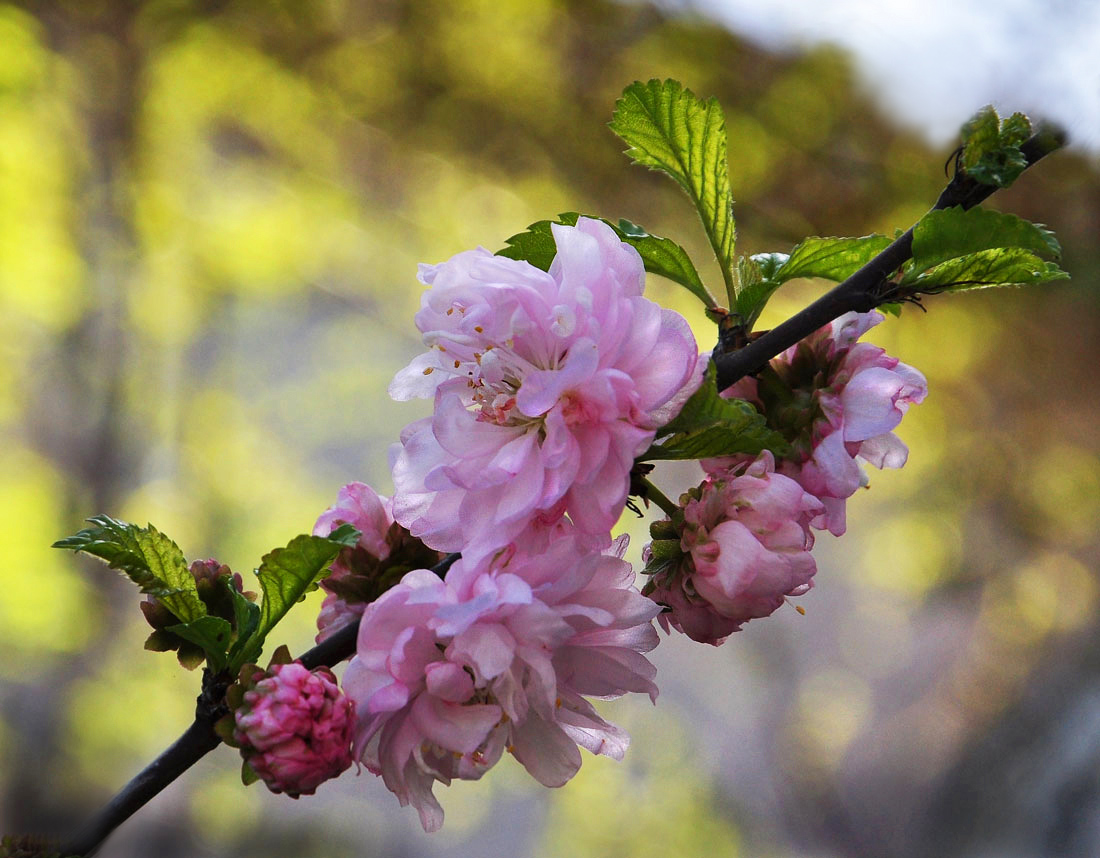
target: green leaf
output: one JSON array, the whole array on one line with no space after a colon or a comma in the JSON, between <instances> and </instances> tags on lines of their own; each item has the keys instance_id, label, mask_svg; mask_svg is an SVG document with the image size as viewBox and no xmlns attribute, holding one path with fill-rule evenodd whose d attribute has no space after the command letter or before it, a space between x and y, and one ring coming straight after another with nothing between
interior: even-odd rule
<instances>
[{"instance_id":1,"label":"green leaf","mask_svg":"<svg viewBox=\"0 0 1100 858\"><path fill-rule=\"evenodd\" d=\"M966 210L958 206L946 209L932 211L923 216L914 228L913 257L908 270L915 275L951 259L989 249L1014 247L1024 249L1036 255L1056 260L1060 258L1061 249L1053 233L1042 225L1034 224L1016 216L978 207Z\"/></svg>"},{"instance_id":2,"label":"green leaf","mask_svg":"<svg viewBox=\"0 0 1100 858\"><path fill-rule=\"evenodd\" d=\"M237 656L244 651L253 637L260 622L260 606L247 598L234 587L229 588L233 604L234 614L234 623L236 630L236 639L232 647L229 651L229 662L237 667L247 659L238 660Z\"/></svg>"},{"instance_id":3,"label":"green leaf","mask_svg":"<svg viewBox=\"0 0 1100 858\"><path fill-rule=\"evenodd\" d=\"M735 224L732 212L732 198L728 178L728 158L724 116L716 99L701 100L675 80L654 80L647 83L636 82L627 87L618 101L610 127L629 147L625 152L635 163L667 173L681 186L693 201L721 268L731 307L734 303L735 285L732 271L735 241Z\"/></svg>"},{"instance_id":4,"label":"green leaf","mask_svg":"<svg viewBox=\"0 0 1100 858\"><path fill-rule=\"evenodd\" d=\"M1045 261L1024 248L1012 247L987 249L949 260L915 277L906 277L902 283L917 292L961 291L992 286L1031 285L1053 280L1066 279L1070 276L1060 269L1056 263Z\"/></svg>"},{"instance_id":5,"label":"green leaf","mask_svg":"<svg viewBox=\"0 0 1100 858\"><path fill-rule=\"evenodd\" d=\"M776 279L776 274L787 261L788 255L780 253L764 253L746 257L741 257L737 260L739 288L733 310L740 318L745 329L750 331L772 295L782 284L781 280Z\"/></svg>"},{"instance_id":6,"label":"green leaf","mask_svg":"<svg viewBox=\"0 0 1100 858\"><path fill-rule=\"evenodd\" d=\"M188 568L181 550L174 542L151 525L142 528L101 514L87 520L93 525L54 543L53 547L92 554L132 579L143 592L152 596L183 623L188 623L207 615L207 608L199 598L195 581Z\"/></svg>"},{"instance_id":7,"label":"green leaf","mask_svg":"<svg viewBox=\"0 0 1100 858\"><path fill-rule=\"evenodd\" d=\"M242 761L241 776L242 783L244 786L248 786L260 780L260 777L250 765L247 760Z\"/></svg>"},{"instance_id":8,"label":"green leaf","mask_svg":"<svg viewBox=\"0 0 1100 858\"><path fill-rule=\"evenodd\" d=\"M963 142L961 165L965 173L976 181L1001 188L1008 187L1027 168L1027 161L1019 146L1031 135L1031 123L1025 115L1017 113L1002 121L993 107L987 105L965 124L962 130Z\"/></svg>"},{"instance_id":9,"label":"green leaf","mask_svg":"<svg viewBox=\"0 0 1100 858\"><path fill-rule=\"evenodd\" d=\"M357 545L361 536L361 532L353 525L345 522L332 531L326 538L342 547L347 547L352 548Z\"/></svg>"},{"instance_id":10,"label":"green leaf","mask_svg":"<svg viewBox=\"0 0 1100 858\"><path fill-rule=\"evenodd\" d=\"M235 647L231 667L237 668L244 663L258 658L267 635L297 601L316 587L328 573L328 568L343 546L344 535L338 531L339 541L334 541L325 537L306 535L297 536L285 547L274 550L263 557L256 574L259 579L263 597L259 610L259 618L254 632L241 646Z\"/></svg>"},{"instance_id":11,"label":"green leaf","mask_svg":"<svg viewBox=\"0 0 1100 858\"><path fill-rule=\"evenodd\" d=\"M891 239L883 235L873 234L868 236L843 238L827 237L809 237L796 246L791 252L788 259L774 274L774 279L783 282L796 278L816 277L837 281L845 280L892 243Z\"/></svg>"},{"instance_id":12,"label":"green leaf","mask_svg":"<svg viewBox=\"0 0 1100 858\"><path fill-rule=\"evenodd\" d=\"M211 671L216 674L225 668L227 663L226 657L233 631L230 623L220 617L204 616L193 621L168 627L168 631L202 648L206 656L207 663Z\"/></svg>"},{"instance_id":13,"label":"green leaf","mask_svg":"<svg viewBox=\"0 0 1100 858\"><path fill-rule=\"evenodd\" d=\"M709 308L717 307L716 303L705 287L686 251L672 240L649 234L641 227L621 218L617 225L605 219L583 215L601 221L614 229L620 239L632 245L638 252L647 271L664 277L683 286L697 296ZM531 224L526 231L508 238L504 249L498 251L496 255L525 261L543 270L549 270L557 251L551 228L552 223L574 226L582 215L574 212L558 214L557 221L544 220Z\"/></svg>"},{"instance_id":14,"label":"green leaf","mask_svg":"<svg viewBox=\"0 0 1100 858\"><path fill-rule=\"evenodd\" d=\"M675 419L657 432L661 442L653 445L638 459L642 461L709 458L745 453L755 455L765 449L780 453L786 450L787 444L779 434L767 428L764 418L751 404L742 400L721 398L716 387L716 370L712 361L708 366L701 387L689 399Z\"/></svg>"}]
</instances>

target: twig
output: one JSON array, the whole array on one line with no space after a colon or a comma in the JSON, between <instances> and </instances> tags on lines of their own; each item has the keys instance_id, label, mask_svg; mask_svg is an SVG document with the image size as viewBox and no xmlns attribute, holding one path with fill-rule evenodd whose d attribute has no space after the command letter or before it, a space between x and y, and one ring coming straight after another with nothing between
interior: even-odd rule
<instances>
[{"instance_id":1,"label":"twig","mask_svg":"<svg viewBox=\"0 0 1100 858\"><path fill-rule=\"evenodd\" d=\"M727 352L716 349L714 356L717 372L717 383L720 390L725 389L743 377L759 370L770 360L839 316L849 311L866 312L887 301L899 299L883 293L883 287L891 276L911 257L914 231L910 228L854 274L801 311L738 350ZM956 173L933 206L933 210L961 206L967 210L980 203L996 191L998 187L978 183L961 171ZM1050 126L1041 126L1038 132L1022 144L1021 148L1029 167L1064 144L1065 136L1061 130Z\"/></svg>"},{"instance_id":2,"label":"twig","mask_svg":"<svg viewBox=\"0 0 1100 858\"><path fill-rule=\"evenodd\" d=\"M213 731L213 721L197 715L195 720L175 742L124 787L76 837L63 846L61 854L65 856L90 856L116 828L206 754L220 744L221 740Z\"/></svg>"},{"instance_id":3,"label":"twig","mask_svg":"<svg viewBox=\"0 0 1100 858\"><path fill-rule=\"evenodd\" d=\"M221 743L213 728L216 721L226 713L224 698L229 682L204 676L204 690L198 701L195 720L173 744L136 776L71 840L62 847L61 854L65 856L87 856L93 854L110 834L184 772ZM334 666L354 654L359 624L358 619L341 629L321 643L302 654L300 658L303 665L311 669L321 666ZM451 553L431 569L441 576L461 555Z\"/></svg>"}]
</instances>

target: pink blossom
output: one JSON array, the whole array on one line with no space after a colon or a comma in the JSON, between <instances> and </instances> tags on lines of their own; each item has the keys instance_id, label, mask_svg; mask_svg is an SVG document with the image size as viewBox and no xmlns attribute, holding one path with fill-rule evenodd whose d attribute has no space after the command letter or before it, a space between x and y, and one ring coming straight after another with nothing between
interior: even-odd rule
<instances>
[{"instance_id":1,"label":"pink blossom","mask_svg":"<svg viewBox=\"0 0 1100 858\"><path fill-rule=\"evenodd\" d=\"M351 524L361 532L358 542L354 547L344 548L331 566L331 573L320 585L327 592L317 620L319 643L360 617L367 604L375 599L411 568L434 565L440 558L439 553L428 548L392 519L390 501L363 483L355 482L343 487L339 493L337 503L320 516L312 532L325 537L342 524Z\"/></svg>"},{"instance_id":2,"label":"pink blossom","mask_svg":"<svg viewBox=\"0 0 1100 858\"><path fill-rule=\"evenodd\" d=\"M435 396L434 416L413 423L404 431L393 462L395 518L435 549L464 552L473 562L514 541L530 526L551 526L566 513L589 545L604 545L625 504L632 461L652 442L659 420L671 417L661 410L694 376L697 348L686 320L643 297L644 269L638 253L601 221L582 218L575 227L552 226L558 253L548 272L480 249L462 253L437 266L421 266L420 279L429 286L415 321L429 350L396 375L389 392L397 399Z\"/></svg>"},{"instance_id":3,"label":"pink blossom","mask_svg":"<svg viewBox=\"0 0 1100 858\"><path fill-rule=\"evenodd\" d=\"M390 550L386 537L393 520L390 501L363 482L352 482L342 487L339 491L336 503L324 511L314 524L313 535L327 536L343 524L350 524L360 531L359 546L377 559L386 559ZM333 575L339 576L349 571L339 560L333 564Z\"/></svg>"},{"instance_id":4,"label":"pink blossom","mask_svg":"<svg viewBox=\"0 0 1100 858\"><path fill-rule=\"evenodd\" d=\"M810 553L813 543L808 520L821 512L822 504L791 479L775 472L773 455L765 450L754 460L710 475L699 488L686 495L679 535L682 556L654 576L646 591L649 597L671 609L658 618L667 631L672 626L695 640L718 645L750 619L771 615L788 597L801 595L811 588L816 566Z\"/></svg>"},{"instance_id":5,"label":"pink blossom","mask_svg":"<svg viewBox=\"0 0 1100 858\"><path fill-rule=\"evenodd\" d=\"M390 551L387 536L393 523L390 500L377 494L370 486L360 482L353 482L340 489L336 503L320 515L313 529L313 535L327 536L343 523L351 524L361 532L356 548L344 549L332 565L330 575L320 585L327 593L317 620L318 632L316 640L321 642L361 615L366 603L362 601L350 601L337 591L339 582L355 574L354 570L387 558Z\"/></svg>"},{"instance_id":6,"label":"pink blossom","mask_svg":"<svg viewBox=\"0 0 1100 858\"><path fill-rule=\"evenodd\" d=\"M243 703L236 710L233 738L252 769L274 793L285 792L292 797L313 793L319 784L342 773L352 762L351 747L355 724L355 703L341 692L331 671L323 666L311 672L299 662L272 665L267 674L258 670L251 688L243 694Z\"/></svg>"},{"instance_id":7,"label":"pink blossom","mask_svg":"<svg viewBox=\"0 0 1100 858\"><path fill-rule=\"evenodd\" d=\"M634 573L618 554L584 553L574 534L562 533L552 538L545 551L533 556L510 549L487 563L470 564L465 557L451 568L445 581L426 570L414 570L367 609L360 624L358 650L344 677L345 690L357 700L359 715L356 754L397 796L402 805L413 804L426 831L439 829L444 815L432 791L435 782L479 778L508 750L544 786L561 786L573 776L581 764L578 746L620 760L629 742L626 733L601 718L583 695L611 698L633 690L655 697L654 668L642 654L657 644L651 620L660 609L633 588Z\"/></svg>"},{"instance_id":8,"label":"pink blossom","mask_svg":"<svg viewBox=\"0 0 1100 858\"><path fill-rule=\"evenodd\" d=\"M770 425L791 441L792 452L777 464L779 472L790 476L823 502L822 512L811 521L813 526L841 536L846 528L846 499L869 482L860 461L882 468L901 468L909 455L907 447L893 432L911 404L921 403L927 394L927 382L920 372L890 356L873 344L856 341L863 333L884 319L880 312L846 313L774 359L758 380L745 377L722 395L751 400L762 410ZM707 468L728 466L734 459L703 462Z\"/></svg>"}]
</instances>

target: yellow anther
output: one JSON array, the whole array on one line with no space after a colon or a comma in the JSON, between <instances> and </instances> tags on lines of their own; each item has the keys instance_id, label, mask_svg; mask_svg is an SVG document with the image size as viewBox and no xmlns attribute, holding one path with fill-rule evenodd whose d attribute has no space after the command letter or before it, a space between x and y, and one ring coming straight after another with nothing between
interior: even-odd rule
<instances>
[{"instance_id":1,"label":"yellow anther","mask_svg":"<svg viewBox=\"0 0 1100 858\"><path fill-rule=\"evenodd\" d=\"M433 372L433 368L432 367L428 367L423 370L423 375L429 375Z\"/></svg>"}]
</instances>

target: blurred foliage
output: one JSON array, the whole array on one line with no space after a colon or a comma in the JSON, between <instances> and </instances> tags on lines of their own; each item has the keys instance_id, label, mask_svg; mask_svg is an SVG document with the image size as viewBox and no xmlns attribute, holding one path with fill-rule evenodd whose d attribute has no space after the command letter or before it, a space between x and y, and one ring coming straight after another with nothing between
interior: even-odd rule
<instances>
[{"instance_id":1,"label":"blurred foliage","mask_svg":"<svg viewBox=\"0 0 1100 858\"><path fill-rule=\"evenodd\" d=\"M0 3L0 497L0 642L8 656L0 673L0 830L65 831L92 810L189 721L197 688L171 661L141 651L142 621L127 581L47 548L92 512L157 524L193 558L213 554L236 570L310 525L344 482L361 478L387 492L386 448L424 405L390 403L384 387L418 347L410 318L420 299L415 266L480 244L494 250L530 223L570 209L629 219L685 245L714 291L722 279L693 213L672 184L627 163L606 124L624 84L673 76L725 108L741 251L787 251L805 235L888 234L915 221L940 191L944 156L889 125L860 93L846 58L831 48L771 56L702 21L603 0L301 0L29 0ZM848 537L820 542L819 576L804 619L787 612L711 651L669 641L656 652L671 717L618 705L638 740L624 766L588 759L576 783L548 796L504 771L444 793L448 827L428 839L370 775L348 776L313 800L231 793L236 764L219 751L117 834L101 855L488 854L924 854L955 817L914 815L937 795L980 828L985 806L968 806L968 747L1062 663L1078 666L1082 689L1100 673L1083 655L1095 642L1100 474L1096 432L1100 179L1081 159L1059 154L995 199L995 206L1053 225L1074 281L1038 290L937 299L879 327L872 338L928 375L932 393L901 428L914 452L904 472L872 475L873 493L852 499ZM703 348L715 334L693 297L654 277L649 294L688 315ZM808 283L782 289L758 325L771 326L821 291ZM310 643L316 598L289 616L284 639L296 652ZM673 464L657 480L678 492L696 472ZM1047 703L1050 724L1072 709L1068 691ZM627 519L638 552L645 528Z\"/></svg>"}]
</instances>

